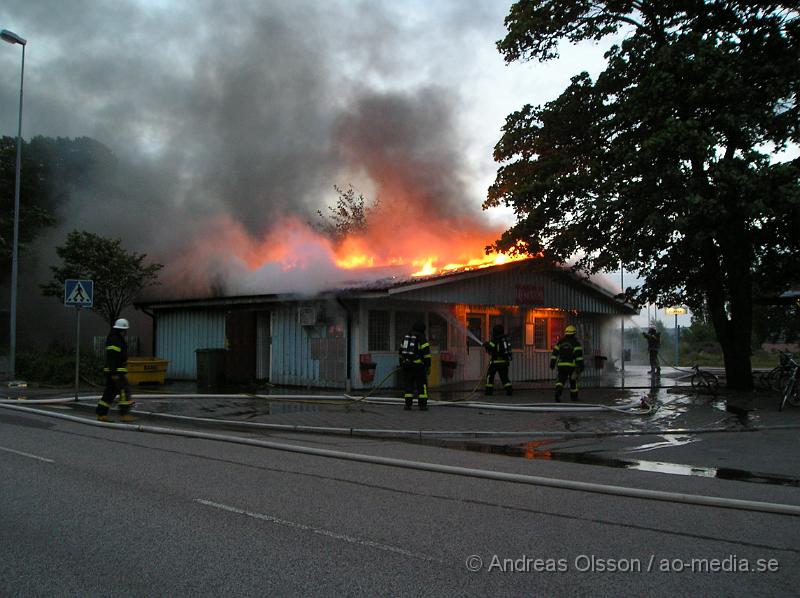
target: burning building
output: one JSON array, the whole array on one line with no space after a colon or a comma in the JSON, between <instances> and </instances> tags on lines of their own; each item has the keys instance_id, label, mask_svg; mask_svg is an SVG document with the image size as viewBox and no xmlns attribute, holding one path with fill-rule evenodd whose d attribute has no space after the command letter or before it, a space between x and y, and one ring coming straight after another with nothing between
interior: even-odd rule
<instances>
[{"instance_id":1,"label":"burning building","mask_svg":"<svg viewBox=\"0 0 800 598\"><path fill-rule=\"evenodd\" d=\"M513 381L549 378L549 352L567 323L576 323L588 357L609 355L611 340L602 337L610 319L636 312L607 291L562 269L545 266L543 261L483 252L507 227L488 223L472 193L475 175L458 149L463 141L448 94L438 87L415 93L362 93L337 116L330 132L333 160L376 201L350 205L358 215L341 235L324 235L310 225L295 190L266 179L261 187L226 190L221 196L238 208L204 220L201 228L194 227L183 252L170 251L163 274L165 292L183 292L186 296L150 298L138 304L154 317L154 354L170 361L168 378L191 379L198 377L196 350L224 350L228 381L267 380L275 384L309 387L362 388L382 379L396 367L398 342L416 319L425 321L434 356L430 385L481 379L487 360L480 343L495 324L502 323L514 342ZM306 185L317 179L304 171L293 179ZM320 199L319 190L309 188L301 197Z\"/></svg>"},{"instance_id":2,"label":"burning building","mask_svg":"<svg viewBox=\"0 0 800 598\"><path fill-rule=\"evenodd\" d=\"M278 385L329 388L368 388L396 368L399 341L417 319L425 322L434 355L430 386L481 379L487 367L487 355L480 345L496 324L502 324L512 340L514 355L512 381L550 379L549 353L567 324L576 324L587 360L587 375L593 375L611 353L611 320L637 312L605 289L565 269L546 266L542 260L532 258L495 265L441 272L433 275L379 276L370 281L348 282L311 294L272 293L190 299L151 300L138 305L153 315L155 354L170 361L168 377L175 379L198 378L196 350L224 350L226 379L230 382L265 380ZM384 385L395 385L391 376Z\"/></svg>"}]
</instances>

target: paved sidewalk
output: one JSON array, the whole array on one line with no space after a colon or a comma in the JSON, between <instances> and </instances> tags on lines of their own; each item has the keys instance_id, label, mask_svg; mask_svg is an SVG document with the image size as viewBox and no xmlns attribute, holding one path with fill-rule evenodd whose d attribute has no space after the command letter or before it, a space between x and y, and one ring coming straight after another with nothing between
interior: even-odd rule
<instances>
[{"instance_id":1,"label":"paved sidewalk","mask_svg":"<svg viewBox=\"0 0 800 598\"><path fill-rule=\"evenodd\" d=\"M645 368L630 368L625 376L598 381L581 389L579 403L552 404L552 382L516 384L513 398L499 395L487 398L469 388L433 390L428 411L404 411L399 390L379 391L366 400L323 401L323 395L343 397L341 392L259 387L254 394L197 394L194 384L170 384L158 389L133 388L141 425L237 429L237 422L268 424L261 429L238 426L242 432L269 435L284 435L296 432L343 435L378 438L398 438L466 450L494 452L532 459L560 459L615 466L643 467L643 463L686 467L690 474L720 469L753 472L770 479L800 480L800 464L794 459L776 459L774 455L796 455L800 449L800 407L777 412L778 393L755 392L739 395L721 390L719 396L697 394L679 372L663 370L659 385L654 385ZM74 397L73 389L5 388L5 397L20 399L18 405L37 398ZM57 407L91 419L99 389L81 392L81 400ZM656 399L656 410L638 409L642 398ZM584 411L588 404L609 407L602 411ZM208 418L216 423L200 422L183 418ZM520 411L504 410L497 406L522 407ZM295 400L278 398L290 394Z\"/></svg>"}]
</instances>

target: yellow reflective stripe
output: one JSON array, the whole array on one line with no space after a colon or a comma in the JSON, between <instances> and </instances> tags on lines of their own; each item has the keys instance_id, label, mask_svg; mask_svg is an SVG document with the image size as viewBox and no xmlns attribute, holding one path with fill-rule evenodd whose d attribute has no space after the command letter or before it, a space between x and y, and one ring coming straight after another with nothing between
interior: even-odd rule
<instances>
[{"instance_id":1,"label":"yellow reflective stripe","mask_svg":"<svg viewBox=\"0 0 800 598\"><path fill-rule=\"evenodd\" d=\"M128 371L126 367L120 367L122 368L118 368L115 370L119 373L127 373L127 371Z\"/></svg>"},{"instance_id":2,"label":"yellow reflective stripe","mask_svg":"<svg viewBox=\"0 0 800 598\"><path fill-rule=\"evenodd\" d=\"M106 350L111 350L115 351L120 352L122 351L121 347L113 345L108 345L107 347L106 345Z\"/></svg>"},{"instance_id":3,"label":"yellow reflective stripe","mask_svg":"<svg viewBox=\"0 0 800 598\"><path fill-rule=\"evenodd\" d=\"M430 346L430 344L426 342L426 343L421 344L419 348L422 349L426 348Z\"/></svg>"},{"instance_id":4,"label":"yellow reflective stripe","mask_svg":"<svg viewBox=\"0 0 800 598\"><path fill-rule=\"evenodd\" d=\"M105 407L110 407L110 404L102 400L100 400L99 399L98 404Z\"/></svg>"}]
</instances>

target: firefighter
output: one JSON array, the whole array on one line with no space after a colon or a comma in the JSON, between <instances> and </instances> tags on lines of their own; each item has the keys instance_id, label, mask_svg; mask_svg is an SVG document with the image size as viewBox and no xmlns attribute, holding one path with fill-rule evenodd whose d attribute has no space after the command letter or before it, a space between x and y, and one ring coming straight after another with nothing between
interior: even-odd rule
<instances>
[{"instance_id":1,"label":"firefighter","mask_svg":"<svg viewBox=\"0 0 800 598\"><path fill-rule=\"evenodd\" d=\"M502 383L507 395L511 396L513 392L513 388L509 378L509 368L512 357L511 342L509 337L504 334L504 330L502 325L498 324L493 327L491 340L484 343L484 347L489 355L490 360L485 383L484 395L489 396L493 395L495 374L499 374Z\"/></svg>"},{"instance_id":2,"label":"firefighter","mask_svg":"<svg viewBox=\"0 0 800 598\"><path fill-rule=\"evenodd\" d=\"M578 401L578 377L584 371L583 349L576 337L576 326L568 325L565 329L565 336L561 338L553 348L550 361L550 370L558 368L558 376L555 387L555 401L559 402L565 384L569 379L571 401Z\"/></svg>"},{"instance_id":3,"label":"firefighter","mask_svg":"<svg viewBox=\"0 0 800 598\"><path fill-rule=\"evenodd\" d=\"M659 351L660 347L660 334L654 326L650 326L647 332L642 333L647 341L648 345L650 368L650 374L660 375Z\"/></svg>"},{"instance_id":4,"label":"firefighter","mask_svg":"<svg viewBox=\"0 0 800 598\"><path fill-rule=\"evenodd\" d=\"M430 346L425 335L425 324L418 320L412 327L412 331L406 334L402 340L399 352L402 385L404 390L405 410L411 410L414 398L417 398L419 408L422 412L428 409L427 378L430 371L431 363Z\"/></svg>"},{"instance_id":5,"label":"firefighter","mask_svg":"<svg viewBox=\"0 0 800 598\"><path fill-rule=\"evenodd\" d=\"M102 396L98 402L96 409L97 419L101 421L108 421L108 414L115 397L119 395L119 409L122 421L127 422L136 420L129 412L134 404L131 398L129 384L127 378L127 367L128 351L125 337L129 328L128 320L121 318L116 320L106 340L105 352L106 352L104 372L105 388Z\"/></svg>"}]
</instances>

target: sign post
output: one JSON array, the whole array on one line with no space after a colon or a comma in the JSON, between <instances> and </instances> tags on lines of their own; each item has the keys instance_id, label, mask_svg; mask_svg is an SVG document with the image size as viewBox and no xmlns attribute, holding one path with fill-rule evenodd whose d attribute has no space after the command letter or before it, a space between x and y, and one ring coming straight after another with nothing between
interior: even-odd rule
<instances>
[{"instance_id":1,"label":"sign post","mask_svg":"<svg viewBox=\"0 0 800 598\"><path fill-rule=\"evenodd\" d=\"M687 313L687 309L684 307L665 307L665 313L669 315L674 315L675 329L675 367L679 366L679 329L677 321L679 315L683 315Z\"/></svg>"},{"instance_id":2,"label":"sign post","mask_svg":"<svg viewBox=\"0 0 800 598\"><path fill-rule=\"evenodd\" d=\"M80 343L80 316L81 308L86 307L91 308L93 304L93 280L69 279L65 281L65 298L64 305L67 307L76 307L76 348L75 371L75 401L78 401L79 383Z\"/></svg>"}]
</instances>

